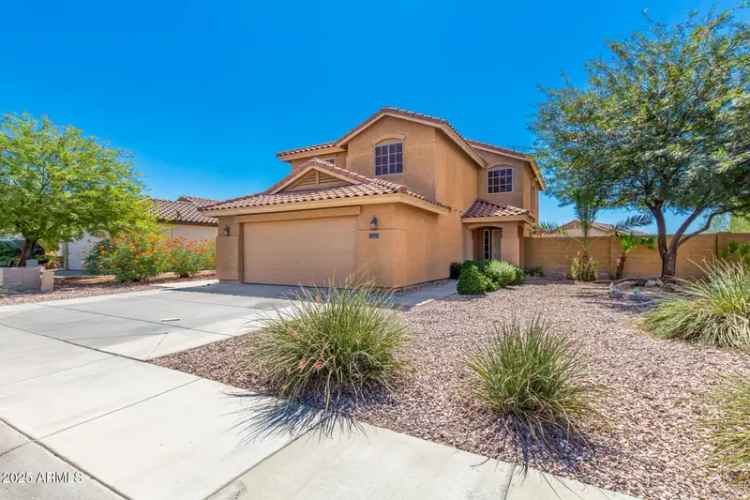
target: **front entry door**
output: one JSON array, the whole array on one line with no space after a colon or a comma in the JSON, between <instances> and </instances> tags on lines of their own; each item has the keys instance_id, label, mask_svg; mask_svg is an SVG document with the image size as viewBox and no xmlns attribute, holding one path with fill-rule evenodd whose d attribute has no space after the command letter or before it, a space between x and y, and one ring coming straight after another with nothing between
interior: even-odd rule
<instances>
[{"instance_id":1,"label":"front entry door","mask_svg":"<svg viewBox=\"0 0 750 500\"><path fill-rule=\"evenodd\" d=\"M481 256L483 260L501 260L501 230L497 229L484 229L482 232L482 254Z\"/></svg>"}]
</instances>

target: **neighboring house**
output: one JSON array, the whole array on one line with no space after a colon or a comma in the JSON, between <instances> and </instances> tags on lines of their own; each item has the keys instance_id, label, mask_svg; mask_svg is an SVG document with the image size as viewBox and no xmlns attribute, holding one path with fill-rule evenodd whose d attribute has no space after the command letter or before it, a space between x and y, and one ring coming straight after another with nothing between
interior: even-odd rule
<instances>
[{"instance_id":1,"label":"neighboring house","mask_svg":"<svg viewBox=\"0 0 750 500\"><path fill-rule=\"evenodd\" d=\"M152 199L155 205L153 209L158 221L162 226L169 238L181 238L192 241L209 240L215 240L217 233L217 220L199 211L200 207L217 203L217 201L198 197L182 196L175 201L156 199ZM79 240L63 243L60 250L66 270L85 270L85 259L96 244L104 238L88 234L84 234Z\"/></svg>"},{"instance_id":2,"label":"neighboring house","mask_svg":"<svg viewBox=\"0 0 750 500\"><path fill-rule=\"evenodd\" d=\"M559 231L551 231L540 233L541 236L546 237L583 237L583 232L580 221L577 218L559 226ZM616 225L598 222L594 222L590 225L589 234L590 237L605 236L614 236ZM646 233L630 229L628 232L637 235L645 235Z\"/></svg>"},{"instance_id":3,"label":"neighboring house","mask_svg":"<svg viewBox=\"0 0 750 500\"><path fill-rule=\"evenodd\" d=\"M290 164L292 172L266 191L200 208L204 214L218 218L217 273L221 280L253 283L327 285L332 278L340 285L348 275L371 280L382 287L401 287L448 277L450 263L471 259L502 259L522 266L524 238L538 221L538 193L545 188L535 160L524 153L464 139L446 120L392 108L384 108L334 142L282 152L276 156Z\"/></svg>"}]
</instances>

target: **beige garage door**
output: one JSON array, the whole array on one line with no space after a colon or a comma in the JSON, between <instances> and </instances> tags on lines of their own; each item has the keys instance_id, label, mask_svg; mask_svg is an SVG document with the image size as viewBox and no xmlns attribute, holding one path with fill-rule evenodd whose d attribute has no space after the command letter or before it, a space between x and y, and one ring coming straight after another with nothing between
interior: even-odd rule
<instances>
[{"instance_id":1,"label":"beige garage door","mask_svg":"<svg viewBox=\"0 0 750 500\"><path fill-rule=\"evenodd\" d=\"M339 284L354 271L355 263L356 217L337 217L318 219L246 223L244 227L244 281L250 283L325 285L334 277Z\"/></svg>"}]
</instances>

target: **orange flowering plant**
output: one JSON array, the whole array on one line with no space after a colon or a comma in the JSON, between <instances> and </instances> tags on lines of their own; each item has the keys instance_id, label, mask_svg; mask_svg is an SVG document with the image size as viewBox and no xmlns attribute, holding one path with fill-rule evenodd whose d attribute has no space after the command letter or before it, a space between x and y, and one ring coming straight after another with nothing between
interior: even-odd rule
<instances>
[{"instance_id":1,"label":"orange flowering plant","mask_svg":"<svg viewBox=\"0 0 750 500\"><path fill-rule=\"evenodd\" d=\"M207 240L197 241L192 241L179 237L172 239L164 240L161 245L161 249L164 256L164 271L175 272L181 277L188 277L193 275L202 270L210 269L215 267L215 242Z\"/></svg>"},{"instance_id":2,"label":"orange flowering plant","mask_svg":"<svg viewBox=\"0 0 750 500\"><path fill-rule=\"evenodd\" d=\"M119 282L147 280L163 272L175 272L181 277L189 277L202 270L215 268L215 241L190 241L183 238L168 239L157 230L149 230L124 234L99 242L86 259L87 270L95 274L114 274Z\"/></svg>"}]
</instances>

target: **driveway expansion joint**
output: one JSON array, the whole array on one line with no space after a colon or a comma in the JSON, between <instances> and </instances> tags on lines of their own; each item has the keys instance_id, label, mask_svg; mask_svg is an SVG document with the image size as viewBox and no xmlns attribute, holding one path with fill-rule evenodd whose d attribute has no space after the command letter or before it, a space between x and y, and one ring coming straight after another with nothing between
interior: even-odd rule
<instances>
[{"instance_id":1,"label":"driveway expansion joint","mask_svg":"<svg viewBox=\"0 0 750 500\"><path fill-rule=\"evenodd\" d=\"M15 426L2 417L0 417L0 421L16 432L27 438L27 442L13 448L4 453L0 454L1 457L13 451L28 445L37 445L64 463L84 473L90 478L112 493L126 500L133 500L129 496L125 494L93 474L80 465L65 456L60 454L40 440L34 438L30 435Z\"/></svg>"}]
</instances>

